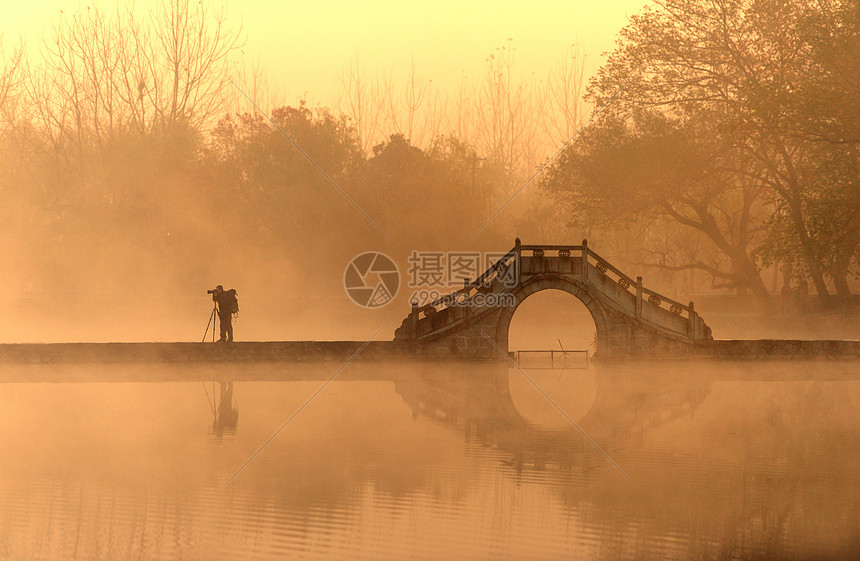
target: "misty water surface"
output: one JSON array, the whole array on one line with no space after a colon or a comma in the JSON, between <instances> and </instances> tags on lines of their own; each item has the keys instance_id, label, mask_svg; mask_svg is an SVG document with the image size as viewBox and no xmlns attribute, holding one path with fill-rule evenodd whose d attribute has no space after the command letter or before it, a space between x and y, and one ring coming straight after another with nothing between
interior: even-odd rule
<instances>
[{"instance_id":1,"label":"misty water surface","mask_svg":"<svg viewBox=\"0 0 860 561\"><path fill-rule=\"evenodd\" d=\"M589 443L517 370L505 366L356 363L341 373L240 472L241 466L338 367L321 362L313 365L197 366L28 366L3 369L0 401L5 414L0 439L0 559L665 559L848 558L860 553L860 476L857 472L860 390L853 363L600 364L585 370L524 370L595 443Z\"/></svg>"}]
</instances>

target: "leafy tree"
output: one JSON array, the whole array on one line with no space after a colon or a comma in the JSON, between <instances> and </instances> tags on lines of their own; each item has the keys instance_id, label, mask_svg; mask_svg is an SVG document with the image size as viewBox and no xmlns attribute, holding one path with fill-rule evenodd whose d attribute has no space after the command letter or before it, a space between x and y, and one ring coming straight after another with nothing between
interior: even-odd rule
<instances>
[{"instance_id":1,"label":"leafy tree","mask_svg":"<svg viewBox=\"0 0 860 561\"><path fill-rule=\"evenodd\" d=\"M259 240L261 235L266 240L263 246L272 247L275 242L303 238L319 241L330 238L331 230L328 220L345 218L353 221L355 212L324 176L322 171L341 188L348 189L362 158L355 131L343 117L335 117L326 109L312 110L303 102L297 107L281 107L272 111L271 122L257 112L224 117L213 131L210 151L212 182L216 187L213 197L218 210L231 216L237 234ZM305 155L298 151L290 140L300 146Z\"/></svg>"},{"instance_id":2,"label":"leafy tree","mask_svg":"<svg viewBox=\"0 0 860 561\"><path fill-rule=\"evenodd\" d=\"M748 289L766 301L768 293L759 275L759 268L752 253L760 228L762 212L761 187L749 176L755 176L755 169L737 169L736 158L740 147L732 128L713 114L690 115L686 120L669 118L663 111L637 110L631 118L610 117L596 124L582 135L574 148L566 151L545 177L542 186L571 210L572 225L579 228L624 229L643 223L668 236L639 239L634 252L647 247L660 258L643 263L669 270L697 269L706 271L726 286ZM685 255L680 249L691 233L709 240L714 250L702 252L697 246L697 255ZM676 228L662 229L659 224L675 224Z\"/></svg>"},{"instance_id":3,"label":"leafy tree","mask_svg":"<svg viewBox=\"0 0 860 561\"><path fill-rule=\"evenodd\" d=\"M373 213L382 216L384 223L390 225L390 233L394 242L405 250L439 248L466 247L478 219L489 211L488 196L500 173L491 166L482 166L474 150L462 142L450 137L438 137L427 151L414 146L403 135L392 135L387 141L374 147L372 157L368 159L362 175L362 189Z\"/></svg>"},{"instance_id":4,"label":"leafy tree","mask_svg":"<svg viewBox=\"0 0 860 561\"><path fill-rule=\"evenodd\" d=\"M823 211L813 207L824 201L846 201L839 193L840 173L852 167L846 162L834 164L841 158L808 133L844 135L820 118L810 118L810 92L829 92L823 99L835 102L838 91L849 92L852 83L843 70L852 64L834 46L849 39L846 13L856 13L856 2L828 2L768 0L657 0L654 7L643 9L622 32L618 45L589 88L589 99L599 106L609 103L608 112L620 119L630 119L638 110L655 110L681 122L722 122L719 135L732 139L722 145L731 147L731 158L721 157L720 170L733 169L734 178L723 187L734 190L743 176L752 194L763 188L794 236L793 253L779 256L783 259L797 259L820 295L828 295L825 246L818 242L814 217ZM830 31L820 26L824 20L841 26L837 41L824 41ZM744 215L747 196L737 198L730 212ZM844 16L823 18L816 16L825 4ZM698 173L710 173L712 160L702 160ZM842 215L842 228L850 230L853 213ZM824 52L841 59L839 64L827 63ZM827 152L828 168L820 166L822 151ZM819 174L825 169L838 174L824 179ZM829 114L842 114L843 110L835 106Z\"/></svg>"}]
</instances>

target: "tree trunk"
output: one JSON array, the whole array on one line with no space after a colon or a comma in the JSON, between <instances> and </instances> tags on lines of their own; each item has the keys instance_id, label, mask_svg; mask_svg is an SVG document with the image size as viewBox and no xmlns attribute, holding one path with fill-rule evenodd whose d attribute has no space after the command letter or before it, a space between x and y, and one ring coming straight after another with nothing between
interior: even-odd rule
<instances>
[{"instance_id":1,"label":"tree trunk","mask_svg":"<svg viewBox=\"0 0 860 561\"><path fill-rule=\"evenodd\" d=\"M815 251L806 226L802 203L802 188L798 174L795 169L791 157L783 144L777 142L777 147L785 168L785 174L777 174L783 175L787 189L778 191L789 207L791 220L800 243L802 257L817 293L824 303L829 299L829 294L822 271L815 256Z\"/></svg>"},{"instance_id":2,"label":"tree trunk","mask_svg":"<svg viewBox=\"0 0 860 561\"><path fill-rule=\"evenodd\" d=\"M796 196L788 197L788 202L793 223L800 242L802 256L808 272L818 295L825 304L829 298L830 294L824 279L823 273L816 258L813 245L806 228L801 207L800 197L796 193L796 186L792 186L792 194Z\"/></svg>"},{"instance_id":3,"label":"tree trunk","mask_svg":"<svg viewBox=\"0 0 860 561\"><path fill-rule=\"evenodd\" d=\"M833 278L834 284L839 301L843 303L850 303L852 296L847 280L847 273L834 273Z\"/></svg>"},{"instance_id":4,"label":"tree trunk","mask_svg":"<svg viewBox=\"0 0 860 561\"><path fill-rule=\"evenodd\" d=\"M766 310L770 310L773 306L773 301L770 294L755 265L750 259L746 252L741 252L741 255L732 256L733 261L741 274L746 280L745 286L752 292L761 306Z\"/></svg>"},{"instance_id":5,"label":"tree trunk","mask_svg":"<svg viewBox=\"0 0 860 561\"><path fill-rule=\"evenodd\" d=\"M839 245L836 250L837 253L832 272L832 276L836 290L838 299L844 303L849 303L852 298L851 291L847 281L849 269L856 250L858 245L858 238Z\"/></svg>"},{"instance_id":6,"label":"tree trunk","mask_svg":"<svg viewBox=\"0 0 860 561\"><path fill-rule=\"evenodd\" d=\"M738 283L739 287L745 287L752 291L756 298L763 308L768 309L772 307L772 300L768 291L754 262L750 259L746 247L745 235L739 245L730 243L722 233L713 217L706 213L701 213L702 223L696 227L711 239L713 243L731 259L733 271L744 279Z\"/></svg>"}]
</instances>

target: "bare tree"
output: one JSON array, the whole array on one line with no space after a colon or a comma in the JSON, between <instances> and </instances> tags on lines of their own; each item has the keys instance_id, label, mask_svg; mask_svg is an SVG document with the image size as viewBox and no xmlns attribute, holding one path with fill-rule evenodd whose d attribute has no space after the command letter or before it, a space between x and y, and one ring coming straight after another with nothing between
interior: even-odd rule
<instances>
[{"instance_id":1,"label":"bare tree","mask_svg":"<svg viewBox=\"0 0 860 561\"><path fill-rule=\"evenodd\" d=\"M229 54L238 47L239 33L230 29L227 25L226 5L214 6L206 2L192 2L188 0L163 0L153 14L154 45L158 47L158 57L152 61L152 75L156 86L150 90L154 106L161 122L168 127L180 121L194 128L203 127L222 110L228 98L226 90L231 87L229 80Z\"/></svg>"},{"instance_id":2,"label":"bare tree","mask_svg":"<svg viewBox=\"0 0 860 561\"><path fill-rule=\"evenodd\" d=\"M21 120L21 107L20 98L22 82L23 60L23 45L19 44L14 50L7 52L4 46L2 36L0 36L0 191L3 195L4 203L3 215L7 214L11 208L8 186L13 182L11 170L20 170L26 166L24 155L25 150L22 146L22 135L14 133Z\"/></svg>"},{"instance_id":3,"label":"bare tree","mask_svg":"<svg viewBox=\"0 0 860 561\"><path fill-rule=\"evenodd\" d=\"M8 54L3 44L2 36L0 36L0 141L15 124L19 103L20 90L22 83L23 55L23 47L21 44Z\"/></svg>"},{"instance_id":4,"label":"bare tree","mask_svg":"<svg viewBox=\"0 0 860 561\"><path fill-rule=\"evenodd\" d=\"M470 140L473 136L473 118L471 113L472 99L473 93L470 86L468 76L464 75L461 79L458 88L456 98L454 99L452 121L450 125L455 137L464 140Z\"/></svg>"},{"instance_id":5,"label":"bare tree","mask_svg":"<svg viewBox=\"0 0 860 561\"><path fill-rule=\"evenodd\" d=\"M561 146L564 142L568 141L582 123L585 105L583 99L585 84L585 65L586 59L579 44L573 44L568 47L564 56L549 73L545 88L545 97L544 110L542 115L544 131L547 140L555 146Z\"/></svg>"},{"instance_id":6,"label":"bare tree","mask_svg":"<svg viewBox=\"0 0 860 561\"><path fill-rule=\"evenodd\" d=\"M527 175L538 160L539 120L537 113L539 109L538 93L532 80L514 77L515 57L515 48L511 39L488 57L484 80L474 88L471 111L476 123L470 129L473 135L470 139L487 158L502 165L513 178Z\"/></svg>"},{"instance_id":7,"label":"bare tree","mask_svg":"<svg viewBox=\"0 0 860 561\"><path fill-rule=\"evenodd\" d=\"M240 114L248 112L252 113L258 110L248 101L249 97L259 107L265 111L269 111L283 104L284 95L282 89L275 85L270 75L258 59L252 62L244 60L244 52L242 52L243 58L234 62L233 79L240 90L231 86L233 93L231 97L231 113Z\"/></svg>"},{"instance_id":8,"label":"bare tree","mask_svg":"<svg viewBox=\"0 0 860 561\"><path fill-rule=\"evenodd\" d=\"M422 138L418 138L418 125L419 113L430 94L430 85L429 81L418 74L415 68L414 60L412 59L409 74L407 78L403 98L405 128L404 132L407 138L415 145L421 145Z\"/></svg>"},{"instance_id":9,"label":"bare tree","mask_svg":"<svg viewBox=\"0 0 860 561\"><path fill-rule=\"evenodd\" d=\"M413 60L401 90L390 72L383 79L386 109L384 125L390 133L403 135L412 145L428 149L436 139L446 128L445 109L438 91L433 88L432 80L419 74Z\"/></svg>"},{"instance_id":10,"label":"bare tree","mask_svg":"<svg viewBox=\"0 0 860 561\"><path fill-rule=\"evenodd\" d=\"M164 0L151 14L147 25L142 25L130 9L107 14L94 6L59 20L50 39L43 42L41 65L30 68L28 88L31 102L36 106L37 120L47 134L72 143L80 151L88 144L101 148L116 131L136 130L145 134L156 128L169 131L178 123L193 129L205 128L223 108L228 96L228 56L237 47L238 33L226 28L224 9L210 11L210 4L191 3L187 0Z\"/></svg>"},{"instance_id":11,"label":"bare tree","mask_svg":"<svg viewBox=\"0 0 860 561\"><path fill-rule=\"evenodd\" d=\"M351 119L359 137L362 150L366 153L370 152L371 148L381 140L381 127L385 110L385 97L379 82L370 83L361 66L357 53L355 59L345 66L341 75L342 93L339 103L341 112L345 114Z\"/></svg>"}]
</instances>

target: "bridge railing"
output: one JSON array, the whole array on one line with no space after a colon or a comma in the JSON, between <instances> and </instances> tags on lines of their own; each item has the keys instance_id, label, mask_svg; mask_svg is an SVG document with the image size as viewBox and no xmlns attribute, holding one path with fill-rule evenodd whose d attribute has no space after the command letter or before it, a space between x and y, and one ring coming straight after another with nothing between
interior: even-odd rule
<instances>
[{"instance_id":1,"label":"bridge railing","mask_svg":"<svg viewBox=\"0 0 860 561\"><path fill-rule=\"evenodd\" d=\"M576 368L585 369L589 368L589 350L559 350L549 349L547 350L521 350L515 351L515 360L517 365L525 368L534 369ZM538 359L530 362L526 359L530 357ZM543 357L543 362L539 359ZM548 362L545 357L549 357Z\"/></svg>"},{"instance_id":2,"label":"bridge railing","mask_svg":"<svg viewBox=\"0 0 860 561\"><path fill-rule=\"evenodd\" d=\"M588 256L593 262L593 266L599 271L605 274L608 270L614 273L617 278L617 284L626 291L631 292L635 295L640 292L651 305L660 308L665 302L670 312L690 318L690 315L694 308L692 302L687 305L666 296L642 285L640 276L635 280L631 277L625 274L591 249L587 249Z\"/></svg>"},{"instance_id":3,"label":"bridge railing","mask_svg":"<svg viewBox=\"0 0 860 561\"><path fill-rule=\"evenodd\" d=\"M639 278L635 279L614 266L607 260L588 247L587 243L583 245L520 245L521 252L527 252L527 256L545 256L552 257L552 255L546 255L546 252L557 252L559 257L580 257L586 254L589 263L602 274L612 273L617 284L626 291L636 294ZM665 304L669 311L689 318L693 309L690 304L684 304L646 287L642 286L641 291L647 301L657 307L661 307Z\"/></svg>"},{"instance_id":4,"label":"bridge railing","mask_svg":"<svg viewBox=\"0 0 860 561\"><path fill-rule=\"evenodd\" d=\"M512 264L513 261L520 257L515 248L513 248L493 264L483 273L474 280L466 284L463 288L459 289L421 306L413 308L413 313L422 314L428 316L435 312L440 311L457 303L469 299L475 293L490 286L497 276L505 273Z\"/></svg>"},{"instance_id":5,"label":"bridge railing","mask_svg":"<svg viewBox=\"0 0 860 561\"><path fill-rule=\"evenodd\" d=\"M536 250L539 252L552 251L556 251L560 252L559 257L573 256L578 257L583 248L581 245L520 245L520 250L530 252L533 257ZM565 256L564 252L568 252Z\"/></svg>"},{"instance_id":6,"label":"bridge railing","mask_svg":"<svg viewBox=\"0 0 860 561\"><path fill-rule=\"evenodd\" d=\"M643 287L642 290L643 294L648 296L647 300L653 305L660 307L664 303L668 304L670 311L679 315L686 313L688 318L693 308L689 305L685 305L664 295Z\"/></svg>"}]
</instances>

